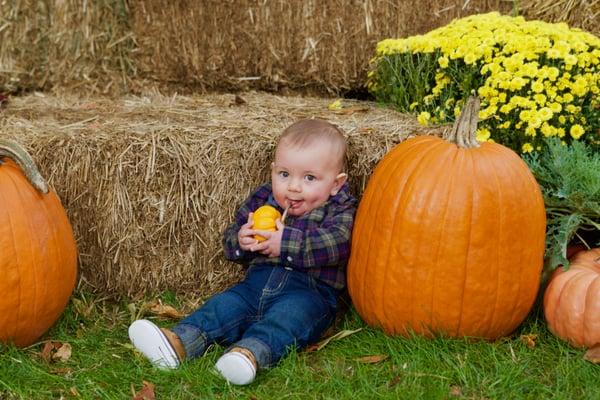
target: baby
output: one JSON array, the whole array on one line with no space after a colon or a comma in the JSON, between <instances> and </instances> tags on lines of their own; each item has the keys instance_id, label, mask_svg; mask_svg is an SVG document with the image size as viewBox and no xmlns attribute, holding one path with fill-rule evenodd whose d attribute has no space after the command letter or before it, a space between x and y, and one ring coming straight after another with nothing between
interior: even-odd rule
<instances>
[{"instance_id":1,"label":"baby","mask_svg":"<svg viewBox=\"0 0 600 400\"><path fill-rule=\"evenodd\" d=\"M129 327L129 335L133 345L156 366L162 368L177 368L182 361L203 355L209 345L215 342L229 346L216 363L216 370L231 384L244 385L253 382L259 369L272 367L293 348L298 350L319 339L335 318L338 298L345 286L345 269L350 251L350 239L357 202L349 193L344 165L347 144L340 129L326 121L315 119L303 119L286 128L279 139L271 168L271 182L261 185L249 196L237 211L234 222L225 230L223 242L225 258L246 266L245 278L234 286L209 298L202 306L171 329L160 328L148 320L137 320ZM277 231L255 230L252 224L252 212L267 203L286 215L285 221L276 220ZM259 243L254 235L259 235L267 239Z\"/></svg>"}]
</instances>

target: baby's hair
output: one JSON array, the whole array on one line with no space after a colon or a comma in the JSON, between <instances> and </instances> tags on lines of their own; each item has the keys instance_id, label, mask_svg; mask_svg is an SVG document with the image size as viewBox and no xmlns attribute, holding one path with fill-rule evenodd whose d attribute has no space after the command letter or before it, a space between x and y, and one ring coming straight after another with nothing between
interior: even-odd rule
<instances>
[{"instance_id":1,"label":"baby's hair","mask_svg":"<svg viewBox=\"0 0 600 400\"><path fill-rule=\"evenodd\" d=\"M301 148L312 144L317 141L327 141L332 145L335 152L339 157L340 170L344 170L347 149L347 145L345 137L342 130L332 123L319 119L302 119L287 127L282 133L278 141L278 146L283 142L287 144Z\"/></svg>"}]
</instances>

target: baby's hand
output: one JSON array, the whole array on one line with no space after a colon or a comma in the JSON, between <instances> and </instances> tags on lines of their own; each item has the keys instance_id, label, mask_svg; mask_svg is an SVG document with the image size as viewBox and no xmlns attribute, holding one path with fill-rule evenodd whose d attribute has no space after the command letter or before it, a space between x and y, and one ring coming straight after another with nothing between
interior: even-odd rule
<instances>
[{"instance_id":1,"label":"baby's hand","mask_svg":"<svg viewBox=\"0 0 600 400\"><path fill-rule=\"evenodd\" d=\"M247 251L253 251L252 246L259 242L254 238L255 232L252 228L253 224L253 213L249 213L248 220L246 224L242 225L238 233L238 242L242 250Z\"/></svg>"},{"instance_id":2,"label":"baby's hand","mask_svg":"<svg viewBox=\"0 0 600 400\"><path fill-rule=\"evenodd\" d=\"M257 251L266 256L271 257L279 257L281 250L281 244L284 226L285 226L278 217L275 222L276 222L277 231L255 230L254 232L259 235L267 239L252 246L251 251Z\"/></svg>"}]
</instances>

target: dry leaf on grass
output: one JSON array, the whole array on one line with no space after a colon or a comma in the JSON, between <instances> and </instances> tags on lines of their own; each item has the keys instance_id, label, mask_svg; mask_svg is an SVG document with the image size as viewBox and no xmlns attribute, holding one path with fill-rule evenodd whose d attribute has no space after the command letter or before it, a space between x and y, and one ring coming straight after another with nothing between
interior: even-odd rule
<instances>
[{"instance_id":1,"label":"dry leaf on grass","mask_svg":"<svg viewBox=\"0 0 600 400\"><path fill-rule=\"evenodd\" d=\"M66 361L71 358L72 350L72 346L68 343L63 343L56 341L48 341L44 343L44 346L40 354L41 358L47 363L50 363L54 361Z\"/></svg>"},{"instance_id":2,"label":"dry leaf on grass","mask_svg":"<svg viewBox=\"0 0 600 400\"><path fill-rule=\"evenodd\" d=\"M362 330L362 328L359 328L355 330L344 330L337 333L315 344L308 346L305 351L310 352L318 351L328 345L331 341L335 340L339 340L346 337L358 332Z\"/></svg>"},{"instance_id":3,"label":"dry leaf on grass","mask_svg":"<svg viewBox=\"0 0 600 400\"><path fill-rule=\"evenodd\" d=\"M583 358L588 361L594 364L600 364L600 344L597 345L587 350Z\"/></svg>"},{"instance_id":4,"label":"dry leaf on grass","mask_svg":"<svg viewBox=\"0 0 600 400\"><path fill-rule=\"evenodd\" d=\"M536 334L527 334L525 335L521 335L520 338L521 342L527 346L529 348L534 348L536 344L536 342L538 335Z\"/></svg>"},{"instance_id":5,"label":"dry leaf on grass","mask_svg":"<svg viewBox=\"0 0 600 400\"><path fill-rule=\"evenodd\" d=\"M156 399L154 390L155 386L155 385L149 382L145 381L143 381L143 386L141 390L134 395L133 400L154 400Z\"/></svg>"},{"instance_id":6,"label":"dry leaf on grass","mask_svg":"<svg viewBox=\"0 0 600 400\"><path fill-rule=\"evenodd\" d=\"M173 307L172 306L163 304L159 301L151 306L149 309L151 313L160 317L172 319L177 319L175 320L182 319L185 315Z\"/></svg>"},{"instance_id":7,"label":"dry leaf on grass","mask_svg":"<svg viewBox=\"0 0 600 400\"><path fill-rule=\"evenodd\" d=\"M452 385L454 386L451 386L449 392L450 396L459 397L461 397L463 393L461 387L456 385Z\"/></svg>"},{"instance_id":8,"label":"dry leaf on grass","mask_svg":"<svg viewBox=\"0 0 600 400\"><path fill-rule=\"evenodd\" d=\"M372 356L368 356L356 358L353 360L360 362L360 363L371 364L376 364L388 359L390 357L387 355L374 355Z\"/></svg>"}]
</instances>

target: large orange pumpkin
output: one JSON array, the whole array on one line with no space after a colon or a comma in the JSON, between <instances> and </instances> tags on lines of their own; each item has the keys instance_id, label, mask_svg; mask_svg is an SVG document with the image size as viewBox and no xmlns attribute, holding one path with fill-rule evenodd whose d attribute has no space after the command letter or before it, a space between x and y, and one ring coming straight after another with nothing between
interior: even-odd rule
<instances>
[{"instance_id":1,"label":"large orange pumpkin","mask_svg":"<svg viewBox=\"0 0 600 400\"><path fill-rule=\"evenodd\" d=\"M11 342L18 346L27 346L42 336L54 323L64 310L75 284L77 269L77 255L75 242L71 226L59 199L56 194L48 189L29 156L21 148L0 139L0 341L6 343ZM24 174L19 165L24 168L29 179ZM18 165L7 157L15 158Z\"/></svg>"},{"instance_id":2,"label":"large orange pumpkin","mask_svg":"<svg viewBox=\"0 0 600 400\"><path fill-rule=\"evenodd\" d=\"M472 336L493 339L510 333L523 321L533 304L538 290L543 262L545 231L545 208L539 186L527 166L517 154L502 145L490 142L478 143L475 139L479 101L471 97L447 140L431 136L418 136L405 141L393 148L379 163L371 176L357 211L348 270L349 293L358 312L368 324L381 327L389 334L407 334L411 332L427 335Z\"/></svg>"},{"instance_id":3,"label":"large orange pumpkin","mask_svg":"<svg viewBox=\"0 0 600 400\"><path fill-rule=\"evenodd\" d=\"M567 341L575 347L592 347L600 343L600 247L586 251L578 252L571 260L568 270L560 267L553 273L544 294L544 313L549 329L557 336Z\"/></svg>"}]
</instances>

